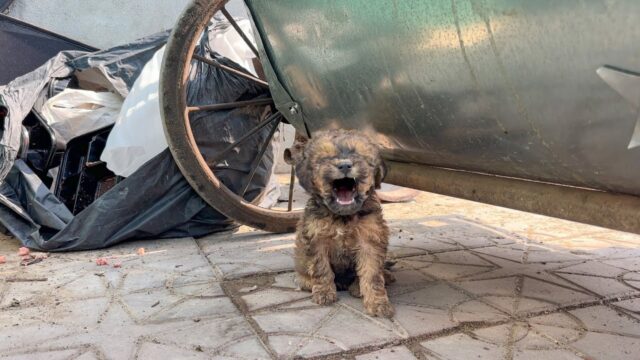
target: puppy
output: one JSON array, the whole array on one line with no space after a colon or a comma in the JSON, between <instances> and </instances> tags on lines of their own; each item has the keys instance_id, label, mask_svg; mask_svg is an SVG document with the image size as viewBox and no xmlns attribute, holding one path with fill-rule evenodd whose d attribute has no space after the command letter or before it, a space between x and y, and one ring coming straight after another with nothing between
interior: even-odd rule
<instances>
[{"instance_id":1,"label":"puppy","mask_svg":"<svg viewBox=\"0 0 640 360\"><path fill-rule=\"evenodd\" d=\"M393 281L391 274L384 268L388 244L389 230L383 217L380 203L374 191L379 188L386 171L377 147L369 138L355 131L334 130L315 133L308 142L298 137L294 146L289 150L288 155L293 163L301 186L311 195L297 229L295 256L295 266L298 284L304 290L311 291L313 301L318 304L330 304L337 300L336 290L349 290L353 296L362 297L366 312L370 315L392 317L394 312L385 288L385 283Z\"/></svg>"}]
</instances>

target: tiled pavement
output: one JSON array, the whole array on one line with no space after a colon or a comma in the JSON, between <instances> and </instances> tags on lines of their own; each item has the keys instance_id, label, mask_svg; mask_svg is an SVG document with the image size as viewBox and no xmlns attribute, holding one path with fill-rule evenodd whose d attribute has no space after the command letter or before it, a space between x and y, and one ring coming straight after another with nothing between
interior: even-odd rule
<instances>
[{"instance_id":1,"label":"tiled pavement","mask_svg":"<svg viewBox=\"0 0 640 360\"><path fill-rule=\"evenodd\" d=\"M131 243L102 251L54 254L42 262L22 268L18 263L16 240L0 239L0 255L8 255L8 263L0 266L0 359L283 359L300 357L342 359L640 359L640 236L616 232L430 194L421 194L415 203L385 205L385 213L392 229L391 256L397 260L393 270L398 281L388 288L397 313L391 320L370 317L363 313L361 301L342 292L336 305L324 307L313 304L308 293L296 290L291 271L293 235L271 235L244 228L234 234L220 234L201 239L182 239ZM95 265L96 257L108 257L111 263L122 262L122 268ZM138 246L147 249L144 257L136 254Z\"/></svg>"}]
</instances>

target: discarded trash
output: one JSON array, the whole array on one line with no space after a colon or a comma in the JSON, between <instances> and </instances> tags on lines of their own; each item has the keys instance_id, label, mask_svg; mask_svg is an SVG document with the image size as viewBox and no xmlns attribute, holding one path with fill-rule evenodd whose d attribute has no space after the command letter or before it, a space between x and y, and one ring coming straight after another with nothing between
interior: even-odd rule
<instances>
[{"instance_id":1,"label":"discarded trash","mask_svg":"<svg viewBox=\"0 0 640 360\"><path fill-rule=\"evenodd\" d=\"M23 266L27 266L35 264L40 262L43 261L43 258L38 258L28 255L30 256L24 256L23 259L20 264Z\"/></svg>"},{"instance_id":2,"label":"discarded trash","mask_svg":"<svg viewBox=\"0 0 640 360\"><path fill-rule=\"evenodd\" d=\"M55 132L57 137L65 143L76 137L89 133L113 124L122 106L123 100L119 95L109 92L97 92L88 90L74 89L68 88L46 101L42 109L42 115L49 125Z\"/></svg>"},{"instance_id":3,"label":"discarded trash","mask_svg":"<svg viewBox=\"0 0 640 360\"><path fill-rule=\"evenodd\" d=\"M28 248L24 247L20 247L18 251L18 255L21 256L25 256L30 254L30 250Z\"/></svg>"},{"instance_id":4,"label":"discarded trash","mask_svg":"<svg viewBox=\"0 0 640 360\"><path fill-rule=\"evenodd\" d=\"M122 267L122 263L121 263L117 262L119 263L114 263L113 266L113 268L120 268Z\"/></svg>"},{"instance_id":5,"label":"discarded trash","mask_svg":"<svg viewBox=\"0 0 640 360\"><path fill-rule=\"evenodd\" d=\"M138 248L137 250L137 254L141 256L144 256L145 254L145 249L141 247L142 248Z\"/></svg>"},{"instance_id":6,"label":"discarded trash","mask_svg":"<svg viewBox=\"0 0 640 360\"><path fill-rule=\"evenodd\" d=\"M6 257L4 256L0 256L0 264L2 264L6 263Z\"/></svg>"},{"instance_id":7,"label":"discarded trash","mask_svg":"<svg viewBox=\"0 0 640 360\"><path fill-rule=\"evenodd\" d=\"M96 260L96 264L99 266L104 266L108 265L108 260L105 258L97 258Z\"/></svg>"},{"instance_id":8,"label":"discarded trash","mask_svg":"<svg viewBox=\"0 0 640 360\"><path fill-rule=\"evenodd\" d=\"M109 91L124 99L128 98L144 66L166 43L169 32L163 32L119 47L94 53L62 52L38 69L0 88L0 109L6 109L4 117L5 135L0 141L0 153L22 154L19 144L27 144L24 157L0 162L0 223L28 248L50 251L86 250L106 247L141 236L152 238L200 237L214 232L234 229L238 225L203 201L183 177L167 148L123 179L105 173L107 165L100 158L108 138L101 133L112 131L106 128L66 141L64 122L48 121L42 113L45 102L68 90L82 90L90 92L67 91L64 96L72 93L90 97ZM191 123L203 156L208 159L229 145L260 122L267 109L263 105L219 112L201 112L193 116ZM188 98L196 104L225 103L270 96L268 91L247 80L202 62L196 62L189 76ZM230 184L245 184L249 175L247 170L259 149L258 145L270 130L266 127L224 160L225 168L217 171ZM265 201L273 191L279 191L279 186L272 184L274 140L268 154L260 163L246 192L246 201L252 201L262 194ZM194 50L198 55L238 69L236 64L211 49L209 40L219 29L210 27ZM80 106L55 106L52 100L48 105L50 113L64 110L93 113L110 107L91 100ZM148 141L149 132L143 129L122 146L135 146ZM158 117L154 134L163 134ZM82 131L96 128L95 123ZM234 126L220 126L232 122ZM24 136L23 126L28 128Z\"/></svg>"},{"instance_id":9,"label":"discarded trash","mask_svg":"<svg viewBox=\"0 0 640 360\"><path fill-rule=\"evenodd\" d=\"M158 93L161 65L165 47L163 46L143 68L124 102L109 136L100 158L112 172L120 176L126 177L130 176L144 164L167 148L167 144L161 119L160 107Z\"/></svg>"}]
</instances>

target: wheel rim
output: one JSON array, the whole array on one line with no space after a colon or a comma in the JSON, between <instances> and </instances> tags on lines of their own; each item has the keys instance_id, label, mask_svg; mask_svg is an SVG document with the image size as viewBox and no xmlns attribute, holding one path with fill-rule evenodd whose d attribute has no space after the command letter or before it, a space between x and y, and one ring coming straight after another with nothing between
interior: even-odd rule
<instances>
[{"instance_id":1,"label":"wheel rim","mask_svg":"<svg viewBox=\"0 0 640 360\"><path fill-rule=\"evenodd\" d=\"M187 104L187 87L191 61L197 60L252 81L260 86L269 86L266 82L251 75L193 54L202 32L213 16L220 10L253 51L258 53L224 7L228 0L195 0L187 7L178 21L168 41L162 65L160 100L166 138L173 156L182 173L193 188L208 204L226 216L243 224L271 232L284 232L293 231L302 211L292 209L294 179L290 182L288 211L280 211L258 207L232 192L215 175L200 152L191 128L190 113L198 111L208 111L267 104L271 99L262 99L231 103L204 105ZM241 194L244 195L256 171L275 132L283 118L280 113L276 112L262 121L253 129L208 161L214 163L224 157L227 152L232 150L267 126L271 126L268 136L251 165L248 178L241 188Z\"/></svg>"}]
</instances>

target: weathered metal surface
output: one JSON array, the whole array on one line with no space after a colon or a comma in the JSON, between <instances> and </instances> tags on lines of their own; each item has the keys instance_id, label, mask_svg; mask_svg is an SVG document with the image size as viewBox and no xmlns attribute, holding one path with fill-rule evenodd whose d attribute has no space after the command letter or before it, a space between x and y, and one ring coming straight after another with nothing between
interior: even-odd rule
<instances>
[{"instance_id":1,"label":"weathered metal surface","mask_svg":"<svg viewBox=\"0 0 640 360\"><path fill-rule=\"evenodd\" d=\"M627 149L637 118L637 109L598 76L596 71L604 66L635 72L640 72L639 29L640 0L611 1L449 0L414 1L352 0L348 1L292 0L246 1L261 37L259 47L270 63L266 72L270 84L282 84L283 88L272 92L279 109L283 110L296 103L300 106L296 113L281 111L301 131L335 127L367 129L374 132L385 148L385 156L392 160L425 164L575 185L640 195L640 148Z\"/></svg>"},{"instance_id":2,"label":"weathered metal surface","mask_svg":"<svg viewBox=\"0 0 640 360\"><path fill-rule=\"evenodd\" d=\"M534 213L640 234L640 217L637 212L640 207L640 197L574 187L562 186L546 183L529 181L434 167L416 164L388 162L389 172L385 180L390 183L431 192Z\"/></svg>"}]
</instances>

